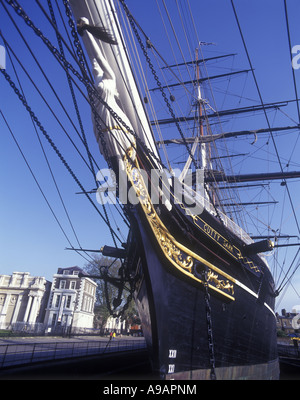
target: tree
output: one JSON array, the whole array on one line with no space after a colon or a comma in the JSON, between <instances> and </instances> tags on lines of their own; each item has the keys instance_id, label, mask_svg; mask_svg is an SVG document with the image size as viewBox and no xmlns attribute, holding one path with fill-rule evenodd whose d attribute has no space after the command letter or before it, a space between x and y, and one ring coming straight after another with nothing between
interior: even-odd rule
<instances>
[{"instance_id":1,"label":"tree","mask_svg":"<svg viewBox=\"0 0 300 400\"><path fill-rule=\"evenodd\" d=\"M89 275L102 277L103 279L92 278L97 282L96 296L95 313L94 325L101 330L103 329L109 316L112 315L119 316L125 305L125 309L121 316L122 320L126 320L128 325L130 325L134 316L138 314L133 300L129 301L130 292L124 286L128 287L124 281L122 285L116 286L121 282L120 269L122 266L120 260L101 256L96 257L85 266L85 270Z\"/></svg>"}]
</instances>

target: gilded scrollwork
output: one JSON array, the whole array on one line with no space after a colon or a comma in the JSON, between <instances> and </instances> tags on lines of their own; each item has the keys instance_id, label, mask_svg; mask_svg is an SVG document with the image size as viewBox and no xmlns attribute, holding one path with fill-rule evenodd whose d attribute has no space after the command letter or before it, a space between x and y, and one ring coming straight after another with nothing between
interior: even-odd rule
<instances>
[{"instance_id":1,"label":"gilded scrollwork","mask_svg":"<svg viewBox=\"0 0 300 400\"><path fill-rule=\"evenodd\" d=\"M177 242L164 225L157 214L155 209L152 203L141 173L137 165L137 161L135 161L136 166L130 161L128 159L126 154L124 160L126 167L126 171L130 181L135 190L137 196L158 243L166 257L180 270L192 278L203 284L205 283L193 274L193 269L196 259L213 268L212 264L209 263ZM210 270L210 274L208 274L208 283L211 288L234 300L232 296L234 293L233 283L230 283L229 279L225 280L218 279L218 275ZM130 158L130 149L128 149L127 153ZM234 278L230 278L232 282L234 282ZM224 276L229 277L225 272ZM215 268L220 272L220 269Z\"/></svg>"},{"instance_id":2,"label":"gilded scrollwork","mask_svg":"<svg viewBox=\"0 0 300 400\"><path fill-rule=\"evenodd\" d=\"M156 225L155 233L161 245L162 249L167 256L174 261L177 265L191 273L194 262L192 257L187 255L184 255L182 251L177 247L169 237L168 233L163 230L158 226Z\"/></svg>"},{"instance_id":3,"label":"gilded scrollwork","mask_svg":"<svg viewBox=\"0 0 300 400\"><path fill-rule=\"evenodd\" d=\"M229 280L224 281L226 280L219 279L218 275L212 271L210 270L209 269L207 276L207 280L208 282L212 281L218 289L227 290L233 295L234 295L234 288L233 284L230 283Z\"/></svg>"},{"instance_id":4,"label":"gilded scrollwork","mask_svg":"<svg viewBox=\"0 0 300 400\"><path fill-rule=\"evenodd\" d=\"M242 261L243 263L248 265L250 269L251 269L258 273L260 272L260 269L254 264L252 260L249 261L247 257L245 257L242 255L240 249L238 252L238 259Z\"/></svg>"}]
</instances>

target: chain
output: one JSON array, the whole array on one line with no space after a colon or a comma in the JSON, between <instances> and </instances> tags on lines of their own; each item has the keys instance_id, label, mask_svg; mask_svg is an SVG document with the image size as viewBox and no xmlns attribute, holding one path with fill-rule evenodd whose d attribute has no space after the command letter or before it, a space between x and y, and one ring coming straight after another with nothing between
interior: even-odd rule
<instances>
[{"instance_id":1,"label":"chain","mask_svg":"<svg viewBox=\"0 0 300 400\"><path fill-rule=\"evenodd\" d=\"M66 14L68 18L68 23L71 29L71 34L74 39L74 45L76 49L77 56L83 76L85 80L85 85L87 89L88 93L89 99L93 113L95 123L98 134L100 138L101 143L103 152L109 168L111 168L110 160L109 158L105 140L104 139L103 130L99 121L99 116L96 110L92 87L90 86L89 81L83 50L81 46L74 20L72 16L72 12L68 0L63 0L65 7ZM105 205L103 203L103 209L107 222L108 227L110 230L113 241L116 247L117 247L116 241L114 235L114 233L109 220ZM85 136L84 137L85 141L90 163L93 168L90 154ZM96 186L98 186L98 180L97 182L95 171L94 176L96 182ZM115 182L117 192L118 194L118 181Z\"/></svg>"},{"instance_id":2,"label":"chain","mask_svg":"<svg viewBox=\"0 0 300 400\"><path fill-rule=\"evenodd\" d=\"M101 97L97 90L93 87L90 86L90 82L87 76L83 54L83 52L77 32L74 21L72 17L72 12L69 4L69 0L63 0L66 9L66 13L69 19L69 24L72 30L72 35L74 38L74 44L77 50L78 59L82 69L83 75L86 79L86 85L88 92L96 126L98 133L99 131L101 143L105 153L104 155L110 167L109 158L107 151L105 142L103 137L102 128L99 122L99 116L96 110L95 102L95 98L103 104L107 109L114 119L122 125L126 131L133 135L137 141L141 142L140 138L137 135L118 115ZM148 148L150 155L155 156L153 152L152 153Z\"/></svg>"},{"instance_id":3,"label":"chain","mask_svg":"<svg viewBox=\"0 0 300 400\"><path fill-rule=\"evenodd\" d=\"M94 203L77 177L67 162L62 155L49 135L33 111L20 91L12 80L9 74L2 68L0 71L8 82L30 115L32 119L40 130L51 146L65 167L77 184L81 190L86 196L90 202L104 221L105 223L106 220ZM122 241L118 236L114 231L114 234L121 243Z\"/></svg>"},{"instance_id":4,"label":"chain","mask_svg":"<svg viewBox=\"0 0 300 400\"><path fill-rule=\"evenodd\" d=\"M95 98L99 101L104 105L115 120L123 126L124 130L128 132L132 135L145 151L152 156L155 160L161 164L161 160L148 148L146 146L141 140L138 136L119 116L100 96L98 92L95 88L90 86L90 82L87 76L84 59L83 52L72 15L72 12L69 4L69 0L63 0L66 8L66 13L69 19L69 24L72 30L72 35L74 38L74 42L81 67L82 67L83 75L86 79L86 86L88 91L91 107L92 109L96 127L100 135L101 144L103 149L105 153L104 155L109 167L111 168L109 157L107 153L106 144L103 137L102 128L99 122L99 117L95 103Z\"/></svg>"},{"instance_id":5,"label":"chain","mask_svg":"<svg viewBox=\"0 0 300 400\"><path fill-rule=\"evenodd\" d=\"M90 104L94 115L96 127L100 135L101 144L104 150L104 156L109 167L111 167L105 144L102 132L103 130L99 121L99 116L95 104L94 98L96 98L99 102L103 104L117 122L123 126L125 130L132 134L143 151L148 154L160 165L164 168L166 168L161 161L151 149L147 147L145 143L140 138L117 114L101 97L99 93L93 85L86 74L83 73L84 67L84 59L82 50L75 26L68 0L63 0L66 8L66 12L69 19L69 24L72 30L72 34L76 48L76 52L80 60L79 62L83 69L81 74L75 69L71 63L66 60L64 56L51 43L34 24L16 0L4 0L10 5L11 5L17 14L24 19L25 23L29 26L44 43L48 48L60 64L64 70L70 70L75 77L82 83L84 84L88 92L90 100Z\"/></svg>"},{"instance_id":6,"label":"chain","mask_svg":"<svg viewBox=\"0 0 300 400\"><path fill-rule=\"evenodd\" d=\"M125 0L120 0L121 3L130 22L132 28L136 36L150 69L159 88L170 113L174 120L176 120L176 117L171 106L163 89L160 81L157 75L154 67L148 55L148 53L145 47L137 30L134 19L128 9L124 1ZM211 312L210 299L210 295L208 291L207 273L205 271L204 283L205 281L205 296L206 316L207 324L208 340L210 363L211 367L211 371L210 375L212 380L216 380L215 367L215 363L214 348L212 326ZM191 158L196 168L197 168L197 165L189 147L187 143L184 135L177 121L175 121L176 126L181 136ZM152 46L150 41L151 40L147 39L147 46L150 47Z\"/></svg>"},{"instance_id":7,"label":"chain","mask_svg":"<svg viewBox=\"0 0 300 400\"><path fill-rule=\"evenodd\" d=\"M115 318L121 318L124 314L127 309L128 309L129 305L132 300L133 296L133 290L131 289L129 294L126 300L126 302L122 307L122 309L118 312L117 313L115 309L112 309L109 298L108 291L107 283L108 282L104 281L105 293L107 307L109 311L110 314ZM118 298L121 298L122 291L118 294Z\"/></svg>"},{"instance_id":8,"label":"chain","mask_svg":"<svg viewBox=\"0 0 300 400\"><path fill-rule=\"evenodd\" d=\"M214 345L213 336L212 321L211 314L210 295L208 289L207 271L203 271L203 276L204 283L205 297L206 319L207 325L208 341L209 355L211 371L210 374L211 380L216 380L215 365Z\"/></svg>"},{"instance_id":9,"label":"chain","mask_svg":"<svg viewBox=\"0 0 300 400\"><path fill-rule=\"evenodd\" d=\"M90 81L87 72L86 65L84 57L83 52L77 32L76 26L73 18L71 8L68 0L63 0L64 5L66 14L68 18L68 23L71 29L71 34L74 40L74 45L76 49L77 58L80 66L85 85L87 89L90 102L93 113L95 123L100 139L105 158L108 164L110 163L105 141L102 133L103 129L99 121L99 116L96 110L94 98L94 95L97 91L90 85ZM111 167L111 165L108 166Z\"/></svg>"},{"instance_id":10,"label":"chain","mask_svg":"<svg viewBox=\"0 0 300 400\"><path fill-rule=\"evenodd\" d=\"M177 121L176 122L176 117L161 84L154 67L149 57L146 49L137 30L136 25L134 19L128 9L126 5L124 0L120 0L129 21L134 32L151 71L158 86L165 102L171 115L175 121L176 126L178 130L192 160L194 164L195 168L197 168L196 162L186 141L185 137ZM211 316L210 295L208 289L207 272L205 272L204 277L206 316L207 324L208 340L209 354L211 370L210 375L212 380L216 380L215 366L214 345L213 340L212 321ZM151 47L152 45L148 37L147 40L147 47Z\"/></svg>"},{"instance_id":11,"label":"chain","mask_svg":"<svg viewBox=\"0 0 300 400\"><path fill-rule=\"evenodd\" d=\"M121 301L122 294L125 286L125 282L128 281L129 285L130 285L129 294L126 299L126 303L122 306L122 309L118 312L116 312L116 308L118 307L118 302L117 305L113 308L111 307L111 303L109 298L108 287L108 282L103 276L104 284L104 289L106 302L109 313L115 318L119 318L123 316L133 298L133 296L135 289L135 279L130 279L126 280L123 275L122 278L119 288L118 286L118 296L116 300L120 300Z\"/></svg>"},{"instance_id":12,"label":"chain","mask_svg":"<svg viewBox=\"0 0 300 400\"><path fill-rule=\"evenodd\" d=\"M101 125L95 104L95 97L105 106L115 119L125 127L125 129L135 136L137 140L141 140L137 136L105 102L100 96L98 92L89 80L82 48L77 33L76 26L72 17L72 13L68 0L63 0L65 7L69 25L76 49L77 58L81 69L81 74L66 60L60 44L60 51L53 46L49 40L43 34L33 23L17 1L9 0L5 1L12 6L16 13L23 18L25 22L42 40L66 72L69 78L68 70L71 71L87 89L96 127L99 133L100 138L105 158L109 167L111 167L105 141L102 133L103 129ZM5 70L0 70L12 88L42 133L58 156L61 161L73 178L95 208L100 213L86 192L83 186L72 170L31 108L24 97L16 86L9 75ZM126 301L121 310L117 315L110 305L107 286L107 282L105 280L105 292L108 308L111 314L115 317L121 317L128 307L133 297L135 283L128 279L130 286L130 293L127 297ZM113 238L118 237L113 231L109 223L107 214L105 213L106 219L112 233ZM54 12L50 6L50 13L54 21ZM117 298L121 298L122 290L120 289ZM84 139L88 153L89 153L85 136ZM125 283L125 278L122 282ZM103 219L105 218L100 214ZM90 158L91 166L92 162Z\"/></svg>"},{"instance_id":13,"label":"chain","mask_svg":"<svg viewBox=\"0 0 300 400\"><path fill-rule=\"evenodd\" d=\"M58 61L62 66L65 70L65 67L71 70L71 71L82 83L86 83L84 79L81 75L65 58L59 51L56 47L52 45L49 39L44 36L42 32L38 29L30 19L29 17L22 8L16 1L10 0L4 0L11 6L12 6L16 13L23 18L26 24L31 28L32 28L36 35L40 37L44 43L53 54Z\"/></svg>"},{"instance_id":14,"label":"chain","mask_svg":"<svg viewBox=\"0 0 300 400\"><path fill-rule=\"evenodd\" d=\"M23 105L29 113L31 117L41 131L42 133L48 141L62 162L74 179L80 188L80 189L84 191L84 188L70 167L63 157L50 137L34 113L24 97L16 86L7 72L3 69L0 69L1 72L4 76L6 80L7 80L14 91L19 98Z\"/></svg>"},{"instance_id":15,"label":"chain","mask_svg":"<svg viewBox=\"0 0 300 400\"><path fill-rule=\"evenodd\" d=\"M70 75L68 71L69 70L66 70L66 74L69 87L74 106L77 118L80 128L82 135L83 142L87 152L92 173L95 180L96 186L97 186L96 174L94 168L92 157L88 147L88 145L84 129L79 110L77 102L72 83ZM57 27L57 24L54 11L51 0L48 0L48 5L52 21L55 27ZM58 44L59 45L60 53L64 55L64 50L62 45L62 41L60 35L56 33Z\"/></svg>"},{"instance_id":16,"label":"chain","mask_svg":"<svg viewBox=\"0 0 300 400\"><path fill-rule=\"evenodd\" d=\"M136 36L145 57L151 71L165 101L171 115L175 121L175 124L178 130L190 156L196 169L197 169L197 164L186 141L185 137L177 121L176 122L176 117L166 95L164 91L161 83L157 75L154 67L148 55L147 51L137 30L135 21L126 4L124 0L120 0L121 3L129 20L133 30ZM211 203L213 204L218 217L223 225L223 222L218 210L215 206L214 202L211 199ZM206 183L204 183L205 190L210 197L210 192L208 188ZM147 46L152 48L152 44L149 38L147 38Z\"/></svg>"},{"instance_id":17,"label":"chain","mask_svg":"<svg viewBox=\"0 0 300 400\"><path fill-rule=\"evenodd\" d=\"M72 73L86 87L90 98L90 100L94 94L98 99L98 100L108 107L91 83L86 72L84 59L82 50L75 26L74 21L72 17L72 13L68 1L64 0L67 15L69 19L69 24L72 30L72 36L73 36L79 63L82 74L81 74L75 69L71 63L67 61L63 54L54 46L52 44L49 39L45 37L41 31L37 28L16 0L5 0L15 11L19 16L23 18L25 22L36 34L41 39L51 52L60 64L65 71L70 70ZM109 158L106 149L105 143L102 134L101 138L101 131L103 130L99 121L99 116L95 115L95 120L97 127L100 134L101 142L105 153L104 156L109 164ZM96 110L93 99L91 105L93 110L97 115Z\"/></svg>"}]
</instances>

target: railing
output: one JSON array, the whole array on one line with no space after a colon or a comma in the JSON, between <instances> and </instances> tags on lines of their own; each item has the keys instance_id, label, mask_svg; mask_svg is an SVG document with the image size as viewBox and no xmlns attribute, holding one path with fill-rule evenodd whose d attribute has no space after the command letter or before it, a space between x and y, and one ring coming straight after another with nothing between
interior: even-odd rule
<instances>
[{"instance_id":1,"label":"railing","mask_svg":"<svg viewBox=\"0 0 300 400\"><path fill-rule=\"evenodd\" d=\"M104 354L114 352L119 352L128 351L147 348L144 338L138 338L136 339L125 339L99 340L76 342L63 341L59 342L48 342L16 344L4 344L0 345L0 368L30 364L43 361L64 359L78 357L83 357L93 355Z\"/></svg>"},{"instance_id":2,"label":"railing","mask_svg":"<svg viewBox=\"0 0 300 400\"><path fill-rule=\"evenodd\" d=\"M25 336L45 336L43 335L52 336L64 336L75 335L77 336L82 335L86 336L88 335L93 336L108 333L110 333L103 329L100 331L99 329L78 327L62 326L49 327L48 324L40 323L35 323L19 322L20 321L1 327L0 328L4 329L3 336L12 336L10 337L18 336L16 337ZM117 333L122 333L121 331Z\"/></svg>"},{"instance_id":3,"label":"railing","mask_svg":"<svg viewBox=\"0 0 300 400\"><path fill-rule=\"evenodd\" d=\"M218 210L218 213L224 224L224 225L247 244L253 243L253 239L249 236L250 235L246 232L237 224L224 213L220 210ZM189 186L185 186L186 193L190 195L197 203L199 205L207 210L208 212L216 217L217 215L215 208L209 199L205 198L204 193L202 194L193 190Z\"/></svg>"},{"instance_id":4,"label":"railing","mask_svg":"<svg viewBox=\"0 0 300 400\"><path fill-rule=\"evenodd\" d=\"M278 344L278 353L279 357L281 357L293 359L299 359L300 361L300 347L297 347L293 345L290 345Z\"/></svg>"},{"instance_id":5,"label":"railing","mask_svg":"<svg viewBox=\"0 0 300 400\"><path fill-rule=\"evenodd\" d=\"M224 213L220 210L217 211L224 225L233 233L238 237L246 244L251 244L255 241L250 237L248 233L236 223ZM193 198L195 198L198 204L199 204L204 208L211 214L216 217L217 215L215 208L211 202L202 195L197 192L193 191L189 192L190 188L185 186L188 193L192 193ZM269 269L270 269L268 262L264 254L259 253L260 258L262 259Z\"/></svg>"}]
</instances>

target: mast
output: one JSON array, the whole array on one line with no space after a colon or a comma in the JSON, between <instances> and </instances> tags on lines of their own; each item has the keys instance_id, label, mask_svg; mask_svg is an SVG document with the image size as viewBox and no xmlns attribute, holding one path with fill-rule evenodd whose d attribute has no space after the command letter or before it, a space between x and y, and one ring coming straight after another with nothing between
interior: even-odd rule
<instances>
[{"instance_id":1,"label":"mast","mask_svg":"<svg viewBox=\"0 0 300 400\"><path fill-rule=\"evenodd\" d=\"M204 138L203 121L205 117L203 114L203 101L202 97L200 84L201 80L200 78L199 53L199 48L201 44L199 42L199 46L196 50L196 64L197 84L197 88L198 92L197 95L197 99L199 110L199 119L200 147L201 163L201 167L204 171L210 168L211 151L211 147L209 142L205 142ZM213 204L215 203L215 195L214 191L210 194L205 191L204 192L205 197L209 200L209 197Z\"/></svg>"},{"instance_id":2,"label":"mast","mask_svg":"<svg viewBox=\"0 0 300 400\"><path fill-rule=\"evenodd\" d=\"M198 145L199 137L200 135L200 139L204 137L203 125L202 98L201 90L200 85L200 75L198 57L198 49L196 49L196 71L197 81L196 79L197 85L197 101L199 116L199 132L194 139L193 146L191 151L194 156L194 154ZM206 144L200 143L201 164L201 168L205 169L207 160L206 148ZM180 181L182 181L186 175L187 171L190 166L192 159L190 155L189 155L188 159L179 178Z\"/></svg>"},{"instance_id":3,"label":"mast","mask_svg":"<svg viewBox=\"0 0 300 400\"><path fill-rule=\"evenodd\" d=\"M197 87L198 93L197 100L199 108L199 114L200 134L200 139L202 139L204 135L203 128L203 121L202 98L201 90L200 85L200 72L198 58L199 54L199 50L197 47L196 52L196 64L197 80L198 84ZM200 143L201 155L201 167L206 170L207 164L207 151L206 144L202 143Z\"/></svg>"}]
</instances>

